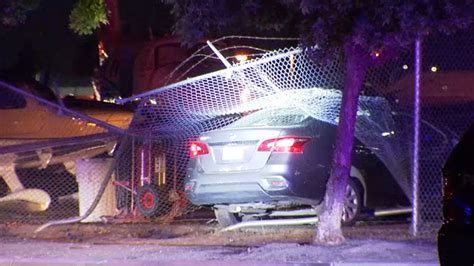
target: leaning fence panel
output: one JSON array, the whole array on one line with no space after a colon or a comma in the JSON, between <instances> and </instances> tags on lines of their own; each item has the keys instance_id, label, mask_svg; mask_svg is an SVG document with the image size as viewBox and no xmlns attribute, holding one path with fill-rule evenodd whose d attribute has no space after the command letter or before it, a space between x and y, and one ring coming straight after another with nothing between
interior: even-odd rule
<instances>
[{"instance_id":1,"label":"leaning fence panel","mask_svg":"<svg viewBox=\"0 0 474 266\"><path fill-rule=\"evenodd\" d=\"M106 217L123 221L146 219L161 222L169 222L200 207L192 204L186 196L186 180L190 174L189 143L210 131L219 130L260 110L284 108L304 114L334 127L338 124L344 77L343 61L340 57L329 64L319 64L308 51L298 48L288 48L260 54L244 62L233 61L228 48L223 52L232 65L228 68L183 80L124 101L134 101L135 111L126 132L53 103L47 103L30 95L5 86L0 87L1 121L0 162L3 184L1 188L0 215L2 220L37 221L42 222L80 216L89 212L91 204L97 204L87 221L96 222ZM359 170L367 197L364 202L370 207L377 206L375 214L407 212L413 200L412 154L413 150L413 113L414 55L412 51L407 51L383 64L369 69L359 101L356 130L356 138L366 156L354 159L353 166ZM419 200L420 230L439 226L441 219L441 169L445 159L461 133L474 119L472 90L469 86L472 69L472 52L468 49L473 37L465 37L472 39L449 42L445 38L424 40L421 92L420 189L415 198ZM209 59L214 67L217 59L213 56L196 53L197 58L186 61L193 66L181 65L185 70L176 70L173 74L185 73L188 68L197 69ZM27 114L28 107L33 111L33 117ZM95 202L98 192L103 200ZM22 195L24 188L29 188L28 193Z\"/></svg>"},{"instance_id":2,"label":"leaning fence panel","mask_svg":"<svg viewBox=\"0 0 474 266\"><path fill-rule=\"evenodd\" d=\"M166 165L172 165L173 178L179 191L185 189L185 181L189 174L188 170L189 157L187 149L189 141L201 138L207 131L220 130L244 117L264 109L291 109L333 126L337 125L342 94L341 93L345 73L340 59L336 59L329 64L319 64L312 59L308 51L297 48L272 51L252 61L235 64L226 69L189 79L160 88L126 100L138 100L138 106L129 131L142 136L157 144L151 145L145 140L139 143L139 160L133 166L151 168L147 164L150 150L163 150L168 159ZM364 171L366 188L371 196L366 203L384 208L393 207L409 207L412 196L410 171L411 139L405 137L411 133L410 115L407 105L393 100L394 84L402 78L410 79L409 70L404 69L404 65L410 56L407 52L386 66L378 67L370 70L366 79L357 114L356 136L366 149L371 158L367 161L362 159L354 163L354 167ZM149 180L149 171L138 170L140 184ZM368 168L370 163L376 165L380 171ZM401 201L405 206L393 204ZM146 197L151 194L143 194L143 203ZM152 180L156 183L156 175ZM388 182L380 182L386 178ZM197 206L189 205L191 209ZM140 198L136 203L141 204ZM377 198L384 198L380 202Z\"/></svg>"}]
</instances>

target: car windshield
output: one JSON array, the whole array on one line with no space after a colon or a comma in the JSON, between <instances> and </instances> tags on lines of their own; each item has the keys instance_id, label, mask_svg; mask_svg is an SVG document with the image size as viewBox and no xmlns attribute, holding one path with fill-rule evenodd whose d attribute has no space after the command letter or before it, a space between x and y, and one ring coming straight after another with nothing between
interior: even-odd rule
<instances>
[{"instance_id":1,"label":"car windshield","mask_svg":"<svg viewBox=\"0 0 474 266\"><path fill-rule=\"evenodd\" d=\"M310 115L305 114L300 110L296 108L285 108L283 109L265 109L251 114L240 119L227 127L228 128L258 127L288 127L301 125Z\"/></svg>"}]
</instances>

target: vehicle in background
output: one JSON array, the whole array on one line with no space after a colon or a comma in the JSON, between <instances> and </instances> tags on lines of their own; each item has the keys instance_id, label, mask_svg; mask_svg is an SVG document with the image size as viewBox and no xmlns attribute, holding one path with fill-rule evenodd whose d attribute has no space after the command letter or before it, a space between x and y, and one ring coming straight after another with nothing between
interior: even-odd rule
<instances>
[{"instance_id":1,"label":"vehicle in background","mask_svg":"<svg viewBox=\"0 0 474 266\"><path fill-rule=\"evenodd\" d=\"M12 86L8 83L0 82L0 190L0 206L16 208L22 206L32 211L43 211L47 209L54 197L63 195L50 195L51 184L57 182L54 178L42 179L43 184L39 184L40 179L30 172L55 172L62 171L64 175L70 177L68 183L64 180L63 186L77 189L77 184L74 178L74 164L76 160L88 158L110 153L114 150L121 128L127 128L133 113L128 111L121 113L102 104L94 109L89 106L79 106L75 103L67 105L76 107L85 113L74 112L65 107L63 102L58 103L54 94L48 88L25 79L12 82L18 87ZM94 118L87 116L88 111ZM62 192L71 192L61 188ZM22 178L22 173L29 177Z\"/></svg>"},{"instance_id":2,"label":"vehicle in background","mask_svg":"<svg viewBox=\"0 0 474 266\"><path fill-rule=\"evenodd\" d=\"M120 105L104 102L97 102L96 100L72 96L61 97L61 95L56 94L52 88L44 85L31 77L6 72L0 74L0 81L8 85L11 85L24 92L55 104L86 115L104 122L110 125L123 129L127 129L133 117L133 109L129 106ZM17 95L15 100L10 104L15 105L20 103L19 99L25 99L26 102L31 102L31 104L23 106L29 111L21 111L21 109L14 108L11 113L8 119L24 120L28 120L32 122L36 122L35 118L39 115L35 110L43 110L32 106L36 104L31 98L23 96L21 93L15 93L11 90L3 86L1 89L4 95ZM30 114L28 117L22 117L23 112ZM6 97L2 102L7 105ZM77 116L75 120L81 120ZM23 130L28 130L27 127ZM13 117L17 115L19 117Z\"/></svg>"},{"instance_id":3,"label":"vehicle in background","mask_svg":"<svg viewBox=\"0 0 474 266\"><path fill-rule=\"evenodd\" d=\"M337 126L315 119L295 108L271 108L255 112L221 129L203 133L198 140L190 143L190 158L185 183L185 191L188 198L193 204L213 207L218 221L222 226L228 226L249 218L278 216L284 212L297 214L299 209L310 210L313 214L318 212L311 208L320 204L323 199L329 174ZM353 155L353 164L346 193L342 220L343 224L352 224L365 213L371 213L376 210L410 205L409 201L383 164L371 150L356 140Z\"/></svg>"},{"instance_id":4,"label":"vehicle in background","mask_svg":"<svg viewBox=\"0 0 474 266\"><path fill-rule=\"evenodd\" d=\"M474 265L474 254L471 249L474 245L474 123L453 150L449 156L443 169L444 180L443 193L443 223L438 233L438 252L441 265Z\"/></svg>"},{"instance_id":5,"label":"vehicle in background","mask_svg":"<svg viewBox=\"0 0 474 266\"><path fill-rule=\"evenodd\" d=\"M61 102L65 107L72 110L86 115L99 120L105 122L105 123L124 130L128 129L134 114L133 108L129 106L125 105L118 105L113 103L93 101L74 98L75 97L65 97Z\"/></svg>"}]
</instances>

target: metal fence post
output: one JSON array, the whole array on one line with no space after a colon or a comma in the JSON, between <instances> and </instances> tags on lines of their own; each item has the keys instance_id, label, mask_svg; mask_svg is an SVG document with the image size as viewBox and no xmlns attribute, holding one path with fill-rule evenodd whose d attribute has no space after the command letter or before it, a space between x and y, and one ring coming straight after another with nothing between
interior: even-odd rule
<instances>
[{"instance_id":1,"label":"metal fence post","mask_svg":"<svg viewBox=\"0 0 474 266\"><path fill-rule=\"evenodd\" d=\"M412 214L412 232L413 236L418 236L418 230L420 214L419 197L419 153L420 109L420 101L421 69L421 61L422 53L421 42L421 37L418 37L415 42L415 68L414 91L414 123L413 148L412 171L412 175L413 179L412 184L413 195L412 204L413 211Z\"/></svg>"}]
</instances>

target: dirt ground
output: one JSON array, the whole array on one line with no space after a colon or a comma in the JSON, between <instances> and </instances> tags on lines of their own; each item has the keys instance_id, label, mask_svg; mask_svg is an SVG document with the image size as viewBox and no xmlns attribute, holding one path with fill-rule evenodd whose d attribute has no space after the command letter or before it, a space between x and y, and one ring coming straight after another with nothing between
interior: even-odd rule
<instances>
[{"instance_id":1,"label":"dirt ground","mask_svg":"<svg viewBox=\"0 0 474 266\"><path fill-rule=\"evenodd\" d=\"M34 232L41 224L6 223L0 225L0 238L12 237L28 239L105 244L110 243L145 244L154 244L175 246L191 246L195 245L204 246L259 246L271 243L281 243L279 242L306 244L310 243L314 233L314 226L309 225L299 226L273 226L248 228L224 233L213 219L183 219L164 224L146 220L135 222L112 221L101 223L80 223L51 226L38 233ZM346 239L358 240L362 239L366 240L371 239L397 241L423 241L432 243L436 241L434 233L415 238L410 234L410 223L406 219L376 220L360 222L353 226L342 228Z\"/></svg>"},{"instance_id":2,"label":"dirt ground","mask_svg":"<svg viewBox=\"0 0 474 266\"><path fill-rule=\"evenodd\" d=\"M29 262L50 258L57 263L59 258L64 259L64 255L76 261L89 262L104 261L108 262L146 260L155 262L198 261L217 262L221 260L243 262L255 261L269 264L306 263L327 263L342 262L365 263L370 262L399 263L415 265L437 265L437 259L435 234L414 238L410 233L410 223L404 219L359 222L356 226L342 228L348 243L338 247L325 247L310 245L314 232L314 226L296 226L258 227L223 233L215 221L208 219L184 219L168 224L146 221L131 223L113 222L105 223L60 225L52 226L36 234L37 224L8 223L0 225L0 239L4 246L0 251L0 262L24 261ZM35 249L33 254L15 254L18 253L28 253L27 249ZM41 252L41 248L48 250Z\"/></svg>"}]
</instances>

